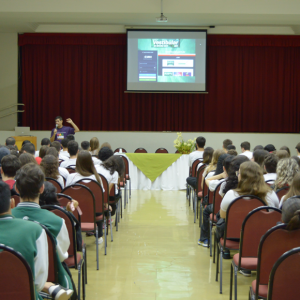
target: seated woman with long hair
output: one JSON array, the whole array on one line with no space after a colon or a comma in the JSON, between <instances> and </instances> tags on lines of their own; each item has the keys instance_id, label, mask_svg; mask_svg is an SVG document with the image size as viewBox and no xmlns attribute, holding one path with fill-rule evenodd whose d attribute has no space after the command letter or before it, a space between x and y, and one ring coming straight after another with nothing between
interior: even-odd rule
<instances>
[{"instance_id":1,"label":"seated woman with long hair","mask_svg":"<svg viewBox=\"0 0 300 300\"><path fill-rule=\"evenodd\" d=\"M59 163L56 157L52 155L45 155L42 160L40 165L42 170L45 175L45 177L49 177L54 179L58 181L62 188L64 188L64 181L58 170L59 164Z\"/></svg>"},{"instance_id":2,"label":"seated woman with long hair","mask_svg":"<svg viewBox=\"0 0 300 300\"><path fill-rule=\"evenodd\" d=\"M21 163L21 167L22 167L26 164L31 163L37 164L37 163L34 157L32 157L34 156L28 153L22 153L19 157Z\"/></svg>"},{"instance_id":3,"label":"seated woman with long hair","mask_svg":"<svg viewBox=\"0 0 300 300\"><path fill-rule=\"evenodd\" d=\"M259 166L260 165L263 171L264 174L265 172L264 167L264 163L265 157L270 153L267 151L262 149L258 149L260 150L257 150L253 152L253 156L251 160L252 161L256 162Z\"/></svg>"},{"instance_id":4,"label":"seated woman with long hair","mask_svg":"<svg viewBox=\"0 0 300 300\"><path fill-rule=\"evenodd\" d=\"M276 172L277 174L277 178L274 184L274 189L275 191L285 186L290 186L294 177L299 170L299 166L295 159L290 158L286 158L278 161Z\"/></svg>"},{"instance_id":5,"label":"seated woman with long hair","mask_svg":"<svg viewBox=\"0 0 300 300\"><path fill-rule=\"evenodd\" d=\"M291 231L292 230L300 229L300 199L297 197L291 197L284 201L282 208L282 222L286 224L287 224L287 229Z\"/></svg>"},{"instance_id":6,"label":"seated woman with long hair","mask_svg":"<svg viewBox=\"0 0 300 300\"><path fill-rule=\"evenodd\" d=\"M93 137L90 141L90 154L93 155L98 155L98 154L100 147L100 143L97 137Z\"/></svg>"},{"instance_id":7,"label":"seated woman with long hair","mask_svg":"<svg viewBox=\"0 0 300 300\"><path fill-rule=\"evenodd\" d=\"M296 196L300 196L300 172L297 172L294 177L290 186L290 188L286 195L284 195L281 199L279 207L281 208L286 200L284 199L289 199L291 197Z\"/></svg>"}]
</instances>

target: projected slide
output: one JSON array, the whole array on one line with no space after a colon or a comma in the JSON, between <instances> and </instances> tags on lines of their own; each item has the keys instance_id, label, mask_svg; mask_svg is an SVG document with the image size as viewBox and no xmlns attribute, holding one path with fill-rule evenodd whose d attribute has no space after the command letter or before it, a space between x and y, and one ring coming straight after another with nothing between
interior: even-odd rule
<instances>
[{"instance_id":1,"label":"projected slide","mask_svg":"<svg viewBox=\"0 0 300 300\"><path fill-rule=\"evenodd\" d=\"M195 82L195 70L196 48L196 39L138 39L138 81L149 82L153 81L160 82L170 82L174 83L178 82L185 83L191 83Z\"/></svg>"}]
</instances>

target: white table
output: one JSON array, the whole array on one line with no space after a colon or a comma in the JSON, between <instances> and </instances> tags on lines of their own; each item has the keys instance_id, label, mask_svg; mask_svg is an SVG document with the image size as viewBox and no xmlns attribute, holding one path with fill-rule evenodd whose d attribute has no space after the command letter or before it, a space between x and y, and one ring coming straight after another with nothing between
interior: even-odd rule
<instances>
[{"instance_id":1,"label":"white table","mask_svg":"<svg viewBox=\"0 0 300 300\"><path fill-rule=\"evenodd\" d=\"M169 167L158 177L153 182L148 178L133 164L131 160L127 157L129 161L129 170L131 181L131 189L150 190L181 190L186 189L186 179L189 175L189 154L184 154L176 161ZM121 154L126 155L127 154Z\"/></svg>"}]
</instances>

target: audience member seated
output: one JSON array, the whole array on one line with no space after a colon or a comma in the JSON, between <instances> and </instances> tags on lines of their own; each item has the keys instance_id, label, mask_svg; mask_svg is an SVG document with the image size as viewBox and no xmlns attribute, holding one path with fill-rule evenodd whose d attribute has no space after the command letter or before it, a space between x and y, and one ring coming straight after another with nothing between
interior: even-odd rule
<instances>
[{"instance_id":1,"label":"audience member seated","mask_svg":"<svg viewBox=\"0 0 300 300\"><path fill-rule=\"evenodd\" d=\"M297 172L294 177L291 184L290 188L286 195L282 196L279 207L281 208L282 207L284 202L291 197L296 196L300 196L300 172Z\"/></svg>"},{"instance_id":2,"label":"audience member seated","mask_svg":"<svg viewBox=\"0 0 300 300\"><path fill-rule=\"evenodd\" d=\"M62 152L61 151L61 147L62 149L61 144L59 141L55 141L51 143L50 147L55 148L58 153Z\"/></svg>"},{"instance_id":3,"label":"audience member seated","mask_svg":"<svg viewBox=\"0 0 300 300\"><path fill-rule=\"evenodd\" d=\"M37 164L41 164L40 163L42 159L39 157L35 157L35 147L30 141L29 143L25 143L22 147L20 152L23 154L24 153L28 153L32 155L35 159L37 163Z\"/></svg>"},{"instance_id":4,"label":"audience member seated","mask_svg":"<svg viewBox=\"0 0 300 300\"><path fill-rule=\"evenodd\" d=\"M279 160L286 158L289 158L290 157L289 153L285 150L278 150L275 155L277 156Z\"/></svg>"},{"instance_id":5,"label":"audience member seated","mask_svg":"<svg viewBox=\"0 0 300 300\"><path fill-rule=\"evenodd\" d=\"M228 155L237 156L238 154L236 150L232 149L228 150L227 153Z\"/></svg>"},{"instance_id":6,"label":"audience member seated","mask_svg":"<svg viewBox=\"0 0 300 300\"><path fill-rule=\"evenodd\" d=\"M75 136L73 134L69 134L67 137L68 140L71 141L75 141Z\"/></svg>"},{"instance_id":7,"label":"audience member seated","mask_svg":"<svg viewBox=\"0 0 300 300\"><path fill-rule=\"evenodd\" d=\"M107 148L111 149L111 145L107 142L105 142L101 145L100 149L104 148L105 147L109 147Z\"/></svg>"},{"instance_id":8,"label":"audience member seated","mask_svg":"<svg viewBox=\"0 0 300 300\"><path fill-rule=\"evenodd\" d=\"M49 147L44 145L43 147L42 145L39 151L39 156L42 160L43 158L46 154L47 151Z\"/></svg>"},{"instance_id":9,"label":"audience member seated","mask_svg":"<svg viewBox=\"0 0 300 300\"><path fill-rule=\"evenodd\" d=\"M69 160L63 161L60 166L65 168L70 166L72 165L76 165L77 156L79 151L79 147L77 142L75 141L69 141L68 144L68 152L70 156Z\"/></svg>"},{"instance_id":10,"label":"audience member seated","mask_svg":"<svg viewBox=\"0 0 300 300\"><path fill-rule=\"evenodd\" d=\"M295 230L300 228L300 199L296 197L291 197L284 201L282 208L282 222L286 224L287 224L287 229L290 230Z\"/></svg>"},{"instance_id":11,"label":"audience member seated","mask_svg":"<svg viewBox=\"0 0 300 300\"><path fill-rule=\"evenodd\" d=\"M11 206L15 205L11 201L11 196L8 185L0 181L0 243L10 247L21 254L30 266L33 277L35 289L35 299L40 300L44 299L39 294L42 290L43 292L51 295L53 299L57 300L62 299L66 299L66 295L72 296L71 295L73 291L68 289L64 289L60 286L47 281L48 273L48 246L46 233L40 225L26 220L15 218L12 215Z\"/></svg>"},{"instance_id":12,"label":"audience member seated","mask_svg":"<svg viewBox=\"0 0 300 300\"><path fill-rule=\"evenodd\" d=\"M262 145L258 145L254 147L253 152L257 150L264 150L264 147Z\"/></svg>"},{"instance_id":13,"label":"audience member seated","mask_svg":"<svg viewBox=\"0 0 300 300\"><path fill-rule=\"evenodd\" d=\"M224 172L219 172L217 167L218 174L212 177L206 181L206 185L207 184L209 183L209 187L211 191L214 191L217 185L223 182L222 184L219 192L222 197L222 193L221 190L222 190L224 186L225 180L227 180L229 168L231 162L234 157L227 154L222 154L219 159L218 164L222 161L222 171ZM198 241L198 245L202 245L204 247L208 247L209 227L209 220L210 216L213 212L213 204L208 204L204 210L203 213L203 222L201 226L200 234L200 238ZM219 219L219 215L217 215L217 219Z\"/></svg>"},{"instance_id":14,"label":"audience member seated","mask_svg":"<svg viewBox=\"0 0 300 300\"><path fill-rule=\"evenodd\" d=\"M210 165L209 164L211 163L213 154L214 152L213 148L209 147L206 147L204 150L203 157L203 161L198 164L197 169L198 170L204 164ZM195 189L196 189L197 179L196 177L188 177L186 180L187 183Z\"/></svg>"},{"instance_id":15,"label":"audience member seated","mask_svg":"<svg viewBox=\"0 0 300 300\"><path fill-rule=\"evenodd\" d=\"M262 149L258 150L257 150L253 152L253 156L251 160L259 164L263 171L263 173L265 172L264 167L264 162L266 155L267 157L268 152L265 150L260 150Z\"/></svg>"},{"instance_id":16,"label":"audience member seated","mask_svg":"<svg viewBox=\"0 0 300 300\"><path fill-rule=\"evenodd\" d=\"M64 268L61 262L68 258L68 250L70 242L66 225L64 220L47 210L41 209L39 205L39 195L43 193L45 177L40 167L35 164L31 163L25 165L17 172L16 181L16 189L20 196L20 202L17 207L12 210L12 214L15 218L36 221L45 226L51 233L56 242L56 246L58 258L57 271L58 269L58 283L65 288L68 288L74 292L73 283L68 273ZM76 293L73 293L73 297L70 299L77 299Z\"/></svg>"},{"instance_id":17,"label":"audience member seated","mask_svg":"<svg viewBox=\"0 0 300 300\"><path fill-rule=\"evenodd\" d=\"M82 151L83 150L90 151L90 143L87 141L83 141L81 144ZM101 165L99 164L101 163L99 159L93 156L92 155L92 159L95 166L97 165Z\"/></svg>"},{"instance_id":18,"label":"audience member seated","mask_svg":"<svg viewBox=\"0 0 300 300\"><path fill-rule=\"evenodd\" d=\"M11 154L19 158L19 154L20 156L19 151L15 150L14 150L10 150L10 154Z\"/></svg>"},{"instance_id":19,"label":"audience member seated","mask_svg":"<svg viewBox=\"0 0 300 300\"><path fill-rule=\"evenodd\" d=\"M78 153L78 156L76 162L76 172L72 174L69 174L66 184L66 186L69 186L73 184L84 178L87 178L92 179L96 181L103 187L102 181L94 166L90 153L88 151L82 150L82 151ZM97 221L98 231L98 244L101 244L103 241L103 237L102 239L103 234L102 229L102 221L98 222ZM68 144L68 148L70 143L74 143L76 141L69 141L71 142Z\"/></svg>"},{"instance_id":20,"label":"audience member seated","mask_svg":"<svg viewBox=\"0 0 300 300\"><path fill-rule=\"evenodd\" d=\"M5 156L4 156L1 161L1 172L2 180L7 184L8 184L12 194L15 194L15 191L12 193L13 188L15 183L15 179L16 173L21 167L21 163L19 159L15 156L10 154Z\"/></svg>"},{"instance_id":21,"label":"audience member seated","mask_svg":"<svg viewBox=\"0 0 300 300\"><path fill-rule=\"evenodd\" d=\"M231 145L233 144L232 140L228 139L226 139L223 141L223 145L222 147L224 152L227 153L228 150L233 149L235 149L235 146ZM231 147L233 146L234 148ZM228 148L229 146L229 149Z\"/></svg>"},{"instance_id":22,"label":"audience member seated","mask_svg":"<svg viewBox=\"0 0 300 300\"><path fill-rule=\"evenodd\" d=\"M196 148L198 149L189 154L189 167L192 167L193 162L198 159L202 159L203 158L204 148L206 141L207 140L203 137L198 137L196 140Z\"/></svg>"},{"instance_id":23,"label":"audience member seated","mask_svg":"<svg viewBox=\"0 0 300 300\"><path fill-rule=\"evenodd\" d=\"M264 174L264 180L269 182L267 183L273 185L276 179L277 179L277 175L276 171L278 162L278 158L275 154L271 153L268 153L265 158L264 161L264 168L267 174ZM271 180L273 181L270 181Z\"/></svg>"},{"instance_id":24,"label":"audience member seated","mask_svg":"<svg viewBox=\"0 0 300 300\"><path fill-rule=\"evenodd\" d=\"M97 137L93 137L90 141L90 149L91 147L90 153L91 155L95 155L97 156L100 149L100 145L99 141Z\"/></svg>"},{"instance_id":25,"label":"audience member seated","mask_svg":"<svg viewBox=\"0 0 300 300\"><path fill-rule=\"evenodd\" d=\"M292 156L291 158L294 159L298 164L300 169L300 158L297 156Z\"/></svg>"},{"instance_id":26,"label":"audience member seated","mask_svg":"<svg viewBox=\"0 0 300 300\"><path fill-rule=\"evenodd\" d=\"M42 160L40 165L42 170L44 173L45 177L53 178L54 179L58 181L62 188L64 188L64 182L63 178L58 171L59 163L56 156L51 155L46 155Z\"/></svg>"},{"instance_id":27,"label":"audience member seated","mask_svg":"<svg viewBox=\"0 0 300 300\"><path fill-rule=\"evenodd\" d=\"M46 146L46 147L50 147L50 139L46 138L43 138L41 142L41 147ZM35 157L40 157L40 151L35 151Z\"/></svg>"},{"instance_id":28,"label":"audience member seated","mask_svg":"<svg viewBox=\"0 0 300 300\"><path fill-rule=\"evenodd\" d=\"M113 152L111 148L107 147L104 147L100 149L98 153L98 157L100 161L100 164L105 161L112 156L113 156Z\"/></svg>"},{"instance_id":29,"label":"audience member seated","mask_svg":"<svg viewBox=\"0 0 300 300\"><path fill-rule=\"evenodd\" d=\"M250 160L253 156L253 154L250 150L250 143L246 141L246 142L241 143L241 152L243 152L239 155L244 155L248 157Z\"/></svg>"},{"instance_id":30,"label":"audience member seated","mask_svg":"<svg viewBox=\"0 0 300 300\"><path fill-rule=\"evenodd\" d=\"M5 142L6 147L7 146L11 145L12 146L16 146L16 140L12 137L8 137Z\"/></svg>"},{"instance_id":31,"label":"audience member seated","mask_svg":"<svg viewBox=\"0 0 300 300\"><path fill-rule=\"evenodd\" d=\"M70 155L68 151L68 146L67 148L68 143L70 140L66 138L61 141L61 145L63 149L59 152L59 159L64 161L69 159L70 157Z\"/></svg>"},{"instance_id":32,"label":"audience member seated","mask_svg":"<svg viewBox=\"0 0 300 300\"><path fill-rule=\"evenodd\" d=\"M300 144L299 142L296 146L296 153L299 158L300 156Z\"/></svg>"},{"instance_id":33,"label":"audience member seated","mask_svg":"<svg viewBox=\"0 0 300 300\"><path fill-rule=\"evenodd\" d=\"M233 145L231 144L227 146L226 150L226 152L223 148L224 152L228 153L227 152L230 150L236 150L236 147Z\"/></svg>"},{"instance_id":34,"label":"audience member seated","mask_svg":"<svg viewBox=\"0 0 300 300\"><path fill-rule=\"evenodd\" d=\"M286 146L283 146L279 149L282 150L286 150L287 151L289 156L288 157L288 158L292 156L291 155L290 149Z\"/></svg>"},{"instance_id":35,"label":"audience member seated","mask_svg":"<svg viewBox=\"0 0 300 300\"><path fill-rule=\"evenodd\" d=\"M290 186L294 177L297 172L299 172L299 167L296 161L296 160L290 158L286 158L279 161L278 162L276 171L277 175L277 178L274 184L274 189L275 191L285 186Z\"/></svg>"},{"instance_id":36,"label":"audience member seated","mask_svg":"<svg viewBox=\"0 0 300 300\"><path fill-rule=\"evenodd\" d=\"M22 153L19 157L19 159L21 163L21 167L22 167L27 164L30 163L38 164L37 163L37 162L33 155L32 155L28 153Z\"/></svg>"},{"instance_id":37,"label":"audience member seated","mask_svg":"<svg viewBox=\"0 0 300 300\"><path fill-rule=\"evenodd\" d=\"M2 146L0 149L0 168L1 166L1 162L3 157L5 157L5 156L10 154L10 152L6 147Z\"/></svg>"},{"instance_id":38,"label":"audience member seated","mask_svg":"<svg viewBox=\"0 0 300 300\"><path fill-rule=\"evenodd\" d=\"M273 146L275 145L269 144L265 146L264 149L265 150L272 153L272 152L276 151L276 148Z\"/></svg>"}]
</instances>

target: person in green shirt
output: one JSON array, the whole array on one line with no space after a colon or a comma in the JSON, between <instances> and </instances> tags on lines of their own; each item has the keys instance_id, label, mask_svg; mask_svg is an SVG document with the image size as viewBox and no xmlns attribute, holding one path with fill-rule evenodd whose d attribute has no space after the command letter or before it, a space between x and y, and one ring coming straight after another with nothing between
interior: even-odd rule
<instances>
[{"instance_id":1,"label":"person in green shirt","mask_svg":"<svg viewBox=\"0 0 300 300\"><path fill-rule=\"evenodd\" d=\"M46 227L50 232L56 242L58 278L58 283L63 287L74 292L71 299L77 299L76 291L68 271L67 272L62 263L68 256L68 250L70 243L68 232L66 226L65 221L48 210L41 209L39 205L39 195L44 191L44 181L45 179L44 174L39 166L33 163L30 163L23 166L16 174L16 189L20 196L20 202L17 207L12 210L12 214L17 218L38 222Z\"/></svg>"}]
</instances>

